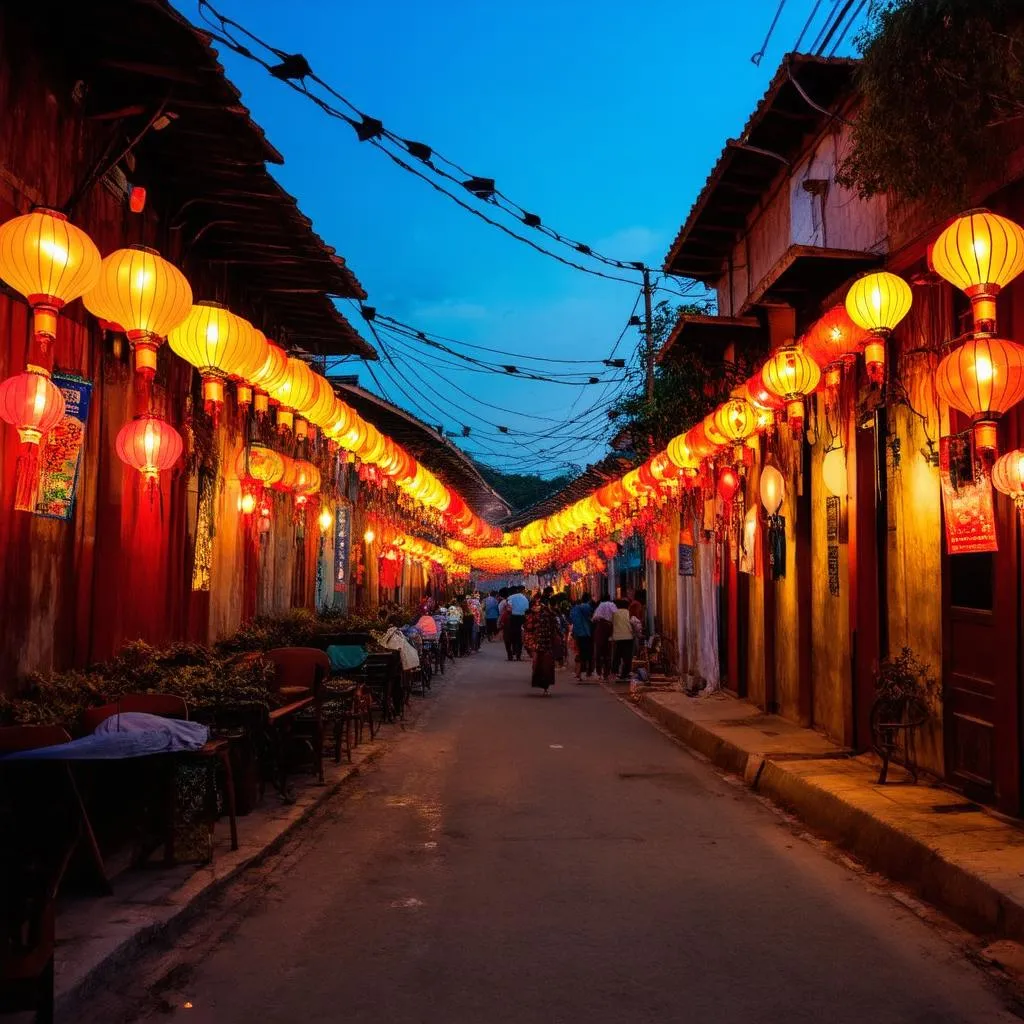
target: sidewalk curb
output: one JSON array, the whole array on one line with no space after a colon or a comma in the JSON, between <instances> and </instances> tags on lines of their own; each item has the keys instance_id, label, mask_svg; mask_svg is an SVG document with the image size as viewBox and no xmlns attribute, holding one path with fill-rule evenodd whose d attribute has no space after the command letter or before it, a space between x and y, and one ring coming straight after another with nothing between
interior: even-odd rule
<instances>
[{"instance_id":1,"label":"sidewalk curb","mask_svg":"<svg viewBox=\"0 0 1024 1024\"><path fill-rule=\"evenodd\" d=\"M703 725L671 710L645 694L638 703L641 710L676 738L711 761L716 767L743 778L747 786L798 817L817 833L854 854L866 867L910 888L969 930L1024 941L1024 906L963 867L946 859L919 839L786 769L785 762L766 755L751 753L721 737Z\"/></svg>"},{"instance_id":2,"label":"sidewalk curb","mask_svg":"<svg viewBox=\"0 0 1024 1024\"><path fill-rule=\"evenodd\" d=\"M417 713L406 720L401 731L384 739L377 738L376 745L366 751L356 763L342 766L337 775L313 792L312 798L295 809L295 815L284 822L280 831L263 846L257 847L218 873L216 861L206 870L200 867L181 884L155 919L137 928L65 987L60 987L60 971L55 982L55 1019L73 1019L76 1008L108 980L131 964L154 942L171 937L182 930L237 879L278 852L299 828L351 781L386 754L395 740L412 730L434 706L432 702L421 706ZM433 695L435 699L440 695L435 688Z\"/></svg>"}]
</instances>

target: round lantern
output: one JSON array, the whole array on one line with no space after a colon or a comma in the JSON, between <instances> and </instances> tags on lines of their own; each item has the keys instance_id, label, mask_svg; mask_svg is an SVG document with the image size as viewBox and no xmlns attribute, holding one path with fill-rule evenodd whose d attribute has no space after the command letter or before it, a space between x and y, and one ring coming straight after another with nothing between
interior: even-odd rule
<instances>
[{"instance_id":1,"label":"round lantern","mask_svg":"<svg viewBox=\"0 0 1024 1024\"><path fill-rule=\"evenodd\" d=\"M822 368L828 368L854 361L858 352L871 340L867 332L852 320L844 305L835 305L815 322L803 339L803 350Z\"/></svg>"},{"instance_id":2,"label":"round lantern","mask_svg":"<svg viewBox=\"0 0 1024 1024\"><path fill-rule=\"evenodd\" d=\"M728 438L719 430L715 422L713 414L708 414L702 421L701 426L706 439L717 448L725 447L730 443Z\"/></svg>"},{"instance_id":3,"label":"round lantern","mask_svg":"<svg viewBox=\"0 0 1024 1024\"><path fill-rule=\"evenodd\" d=\"M62 392L52 383L49 373L40 367L30 365L26 371L6 379L0 385L0 418L17 429L20 439L24 444L38 446L41 441L63 418L65 411L65 402Z\"/></svg>"},{"instance_id":4,"label":"round lantern","mask_svg":"<svg viewBox=\"0 0 1024 1024\"><path fill-rule=\"evenodd\" d=\"M99 319L118 324L126 335L133 352L136 371L148 377L155 374L158 348L169 331L186 319L192 306L192 292L188 281L178 268L161 257L155 250L140 245L113 251L101 261L98 280L93 288L83 296L83 305Z\"/></svg>"},{"instance_id":5,"label":"round lantern","mask_svg":"<svg viewBox=\"0 0 1024 1024\"><path fill-rule=\"evenodd\" d=\"M825 486L831 494L837 497L844 498L848 496L848 481L847 466L845 450L842 446L838 446L825 453L822 465L822 477Z\"/></svg>"},{"instance_id":6,"label":"round lantern","mask_svg":"<svg viewBox=\"0 0 1024 1024\"><path fill-rule=\"evenodd\" d=\"M719 494L723 502L726 506L730 505L739 487L740 481L738 474L731 466L724 466L719 473L717 488Z\"/></svg>"},{"instance_id":7,"label":"round lantern","mask_svg":"<svg viewBox=\"0 0 1024 1024\"><path fill-rule=\"evenodd\" d=\"M318 469L306 460L295 460L296 473L292 489L298 497L304 499L320 490L321 482L321 475Z\"/></svg>"},{"instance_id":8,"label":"round lantern","mask_svg":"<svg viewBox=\"0 0 1024 1024\"><path fill-rule=\"evenodd\" d=\"M781 473L774 465L768 464L761 471L759 488L761 500L766 512L770 516L778 515L785 498L785 481Z\"/></svg>"},{"instance_id":9,"label":"round lantern","mask_svg":"<svg viewBox=\"0 0 1024 1024\"><path fill-rule=\"evenodd\" d=\"M201 375L203 396L209 410L215 415L225 398L225 380L242 368L249 367L261 348L261 338L247 322L217 303L203 301L193 305L184 321L168 332L168 342L173 351L195 367Z\"/></svg>"},{"instance_id":10,"label":"round lantern","mask_svg":"<svg viewBox=\"0 0 1024 1024\"><path fill-rule=\"evenodd\" d=\"M269 397L279 404L277 415L277 424L283 430L290 430L294 425L295 413L308 405L314 388L313 372L305 362L299 359L288 357L284 377L276 386L269 390Z\"/></svg>"},{"instance_id":11,"label":"round lantern","mask_svg":"<svg viewBox=\"0 0 1024 1024\"><path fill-rule=\"evenodd\" d=\"M864 346L865 363L869 379L880 385L885 379L886 339L907 314L912 306L912 293L909 285L901 278L891 273L883 271L865 275L854 282L847 294L845 302L846 309L854 323L873 336Z\"/></svg>"},{"instance_id":12,"label":"round lantern","mask_svg":"<svg viewBox=\"0 0 1024 1024\"><path fill-rule=\"evenodd\" d=\"M708 437L703 423L699 423L688 431L684 436L684 443L689 450L698 460L715 454L719 446Z\"/></svg>"},{"instance_id":13,"label":"round lantern","mask_svg":"<svg viewBox=\"0 0 1024 1024\"><path fill-rule=\"evenodd\" d=\"M676 435L669 443L666 449L666 455L672 464L681 470L690 473L695 472L698 467L699 461L690 450L686 443L684 435Z\"/></svg>"},{"instance_id":14,"label":"round lantern","mask_svg":"<svg viewBox=\"0 0 1024 1024\"><path fill-rule=\"evenodd\" d=\"M33 311L33 333L43 351L55 337L58 312L67 304L93 288L100 272L100 253L88 235L70 223L63 213L38 207L31 213L13 218L0 225L0 278L26 298Z\"/></svg>"},{"instance_id":15,"label":"round lantern","mask_svg":"<svg viewBox=\"0 0 1024 1024\"><path fill-rule=\"evenodd\" d=\"M283 466L283 471L279 479L272 485L275 490L282 492L290 492L294 487L299 474L298 460L292 458L286 455L281 454L280 456Z\"/></svg>"},{"instance_id":16,"label":"round lantern","mask_svg":"<svg viewBox=\"0 0 1024 1024\"><path fill-rule=\"evenodd\" d=\"M786 403L765 386L761 371L757 371L746 383L744 389L748 401L758 410L772 413L785 407Z\"/></svg>"},{"instance_id":17,"label":"round lantern","mask_svg":"<svg viewBox=\"0 0 1024 1024\"><path fill-rule=\"evenodd\" d=\"M326 378L314 372L313 374L314 386L313 394L304 412L307 419L318 427L324 428L330 425L334 414L336 403L336 398L333 388Z\"/></svg>"},{"instance_id":18,"label":"round lantern","mask_svg":"<svg viewBox=\"0 0 1024 1024\"><path fill-rule=\"evenodd\" d=\"M1024 450L1016 449L997 459L991 470L991 481L996 490L1012 498L1019 513L1024 514Z\"/></svg>"},{"instance_id":19,"label":"round lantern","mask_svg":"<svg viewBox=\"0 0 1024 1024\"><path fill-rule=\"evenodd\" d=\"M272 486L280 481L284 475L285 467L283 457L275 451L263 445L253 444L247 449L242 449L239 453L237 465L238 476L242 479L249 478L257 481L265 486Z\"/></svg>"},{"instance_id":20,"label":"round lantern","mask_svg":"<svg viewBox=\"0 0 1024 1024\"><path fill-rule=\"evenodd\" d=\"M795 436L802 430L804 414L804 397L815 390L820 380L820 368L799 346L788 346L779 349L769 357L760 372L765 388L786 402L788 423Z\"/></svg>"},{"instance_id":21,"label":"round lantern","mask_svg":"<svg viewBox=\"0 0 1024 1024\"><path fill-rule=\"evenodd\" d=\"M255 392L254 403L255 412L262 417L268 413L270 401L270 392L278 387L284 380L287 374L288 356L284 349L267 340L267 350L263 365L249 378Z\"/></svg>"},{"instance_id":22,"label":"round lantern","mask_svg":"<svg viewBox=\"0 0 1024 1024\"><path fill-rule=\"evenodd\" d=\"M983 451L994 452L997 448L997 420L1024 397L1024 347L1008 340L984 336L979 336L964 343L943 358L936 371L935 382L938 395L950 405L972 417L976 447Z\"/></svg>"},{"instance_id":23,"label":"round lantern","mask_svg":"<svg viewBox=\"0 0 1024 1024\"><path fill-rule=\"evenodd\" d=\"M718 407L712 415L712 419L720 434L724 436L730 443L736 444L745 441L756 429L756 413L749 402L742 398L731 398Z\"/></svg>"},{"instance_id":24,"label":"round lantern","mask_svg":"<svg viewBox=\"0 0 1024 1024\"><path fill-rule=\"evenodd\" d=\"M1011 220L979 208L960 216L940 234L931 251L931 263L937 273L962 291L971 299L975 328L978 332L994 333L996 328L996 298L1001 290L1024 270L1024 229Z\"/></svg>"},{"instance_id":25,"label":"round lantern","mask_svg":"<svg viewBox=\"0 0 1024 1024\"><path fill-rule=\"evenodd\" d=\"M237 403L241 407L246 407L253 402L254 394L253 379L263 370L269 356L269 344L263 332L244 321L252 336L244 354L240 355L232 367L230 379L235 382Z\"/></svg>"},{"instance_id":26,"label":"round lantern","mask_svg":"<svg viewBox=\"0 0 1024 1024\"><path fill-rule=\"evenodd\" d=\"M183 444L181 436L176 429L160 417L147 413L136 418L121 428L116 438L115 447L118 456L124 464L139 471L142 475L151 493L157 485L159 473L172 468L182 454Z\"/></svg>"}]
</instances>

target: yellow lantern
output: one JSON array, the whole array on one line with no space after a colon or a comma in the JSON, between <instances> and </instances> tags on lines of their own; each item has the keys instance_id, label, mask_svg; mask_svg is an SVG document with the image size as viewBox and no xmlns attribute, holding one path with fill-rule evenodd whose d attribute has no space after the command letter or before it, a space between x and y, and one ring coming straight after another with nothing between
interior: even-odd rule
<instances>
[{"instance_id":1,"label":"yellow lantern","mask_svg":"<svg viewBox=\"0 0 1024 1024\"><path fill-rule=\"evenodd\" d=\"M848 477L845 450L842 446L838 446L828 451L824 456L822 466L822 476L825 487L836 497L844 498L848 496Z\"/></svg>"},{"instance_id":2,"label":"yellow lantern","mask_svg":"<svg viewBox=\"0 0 1024 1024\"><path fill-rule=\"evenodd\" d=\"M279 403L277 423L282 430L289 430L294 426L294 414L308 403L314 386L313 373L305 362L299 359L288 357L284 378L269 393L271 399Z\"/></svg>"},{"instance_id":3,"label":"yellow lantern","mask_svg":"<svg viewBox=\"0 0 1024 1024\"><path fill-rule=\"evenodd\" d=\"M320 512L319 519L319 526L322 534L326 534L330 529L333 523L333 517L330 511L326 507Z\"/></svg>"},{"instance_id":4,"label":"yellow lantern","mask_svg":"<svg viewBox=\"0 0 1024 1024\"><path fill-rule=\"evenodd\" d=\"M192 307L192 289L182 272L151 248L133 246L112 252L102 260L97 284L82 297L84 306L98 318L118 325L124 330L133 351L136 371L150 378L156 371L157 349L170 330L186 319Z\"/></svg>"},{"instance_id":5,"label":"yellow lantern","mask_svg":"<svg viewBox=\"0 0 1024 1024\"><path fill-rule=\"evenodd\" d=\"M44 353L55 336L58 312L67 304L93 288L99 276L101 263L99 251L87 234L70 223L62 212L37 207L32 213L12 218L0 226L0 278L26 298L33 311L33 329L35 337Z\"/></svg>"},{"instance_id":6,"label":"yellow lantern","mask_svg":"<svg viewBox=\"0 0 1024 1024\"><path fill-rule=\"evenodd\" d=\"M820 380L820 367L798 346L788 346L779 349L768 358L761 371L761 376L766 389L787 403L787 417L794 434L799 434L802 428L804 415L804 397L815 390Z\"/></svg>"},{"instance_id":7,"label":"yellow lantern","mask_svg":"<svg viewBox=\"0 0 1024 1024\"><path fill-rule=\"evenodd\" d=\"M318 427L325 428L331 423L336 404L336 397L332 386L324 377L314 372L314 390L313 395L305 411L306 418Z\"/></svg>"},{"instance_id":8,"label":"yellow lantern","mask_svg":"<svg viewBox=\"0 0 1024 1024\"><path fill-rule=\"evenodd\" d=\"M236 470L240 479L251 478L267 486L273 486L281 481L285 473L285 464L282 456L275 451L262 445L254 444L247 449L243 448L239 453Z\"/></svg>"},{"instance_id":9,"label":"yellow lantern","mask_svg":"<svg viewBox=\"0 0 1024 1024\"><path fill-rule=\"evenodd\" d=\"M280 386L287 376L288 364L288 357L284 349L267 340L267 351L263 364L249 379L255 390L254 408L258 416L265 416L269 410L270 392Z\"/></svg>"},{"instance_id":10,"label":"yellow lantern","mask_svg":"<svg viewBox=\"0 0 1024 1024\"><path fill-rule=\"evenodd\" d=\"M785 481L781 473L774 465L768 464L762 469L759 488L761 500L766 512L770 516L778 515L785 498Z\"/></svg>"},{"instance_id":11,"label":"yellow lantern","mask_svg":"<svg viewBox=\"0 0 1024 1024\"><path fill-rule=\"evenodd\" d=\"M878 385L884 381L886 356L886 339L907 314L911 308L913 296L909 285L901 278L891 273L884 271L866 274L853 283L847 294L845 303L847 311L854 323L874 336L864 347L865 363L869 379Z\"/></svg>"},{"instance_id":12,"label":"yellow lantern","mask_svg":"<svg viewBox=\"0 0 1024 1024\"><path fill-rule=\"evenodd\" d=\"M971 300L976 332L994 333L996 328L996 298L1002 289L1024 270L1024 230L1013 221L983 209L977 209L960 216L940 234L931 251L931 262L936 272L967 295Z\"/></svg>"},{"instance_id":13,"label":"yellow lantern","mask_svg":"<svg viewBox=\"0 0 1024 1024\"><path fill-rule=\"evenodd\" d=\"M230 378L236 384L236 398L239 406L244 407L253 403L253 388L252 381L262 370L269 356L269 343L263 333L240 317L249 330L249 336L244 350L240 351L234 361L230 373Z\"/></svg>"},{"instance_id":14,"label":"yellow lantern","mask_svg":"<svg viewBox=\"0 0 1024 1024\"><path fill-rule=\"evenodd\" d=\"M718 407L712 415L712 420L718 432L728 441L735 444L744 442L755 430L757 425L756 413L751 404L742 398L731 398Z\"/></svg>"}]
</instances>

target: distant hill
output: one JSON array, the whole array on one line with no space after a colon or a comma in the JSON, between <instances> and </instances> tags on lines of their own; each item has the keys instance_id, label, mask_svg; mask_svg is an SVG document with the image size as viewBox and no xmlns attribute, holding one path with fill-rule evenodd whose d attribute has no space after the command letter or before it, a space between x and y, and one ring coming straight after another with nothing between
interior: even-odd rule
<instances>
[{"instance_id":1,"label":"distant hill","mask_svg":"<svg viewBox=\"0 0 1024 1024\"><path fill-rule=\"evenodd\" d=\"M506 500L514 511L522 510L565 487L574 480L574 475L568 473L547 479L535 474L506 473L477 462L477 468L488 484Z\"/></svg>"}]
</instances>

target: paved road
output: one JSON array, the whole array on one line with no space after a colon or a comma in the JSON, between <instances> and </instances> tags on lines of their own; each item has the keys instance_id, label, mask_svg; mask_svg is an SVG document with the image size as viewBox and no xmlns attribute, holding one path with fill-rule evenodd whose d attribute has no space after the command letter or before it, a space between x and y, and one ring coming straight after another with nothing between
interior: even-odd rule
<instances>
[{"instance_id":1,"label":"paved road","mask_svg":"<svg viewBox=\"0 0 1024 1024\"><path fill-rule=\"evenodd\" d=\"M688 754L599 687L577 686L566 673L547 700L529 690L527 664L508 664L498 646L485 647L480 655L461 663L424 718L345 796L338 798L256 882L250 879L169 952L132 972L125 994L97 1004L96 1020L135 1019L126 1006L137 997L140 1015L196 1022L403 1024L630 1024L634 1022L850 1022L936 1024L960 1021L1012 1021L998 990L934 929L804 840L780 816Z\"/></svg>"}]
</instances>

